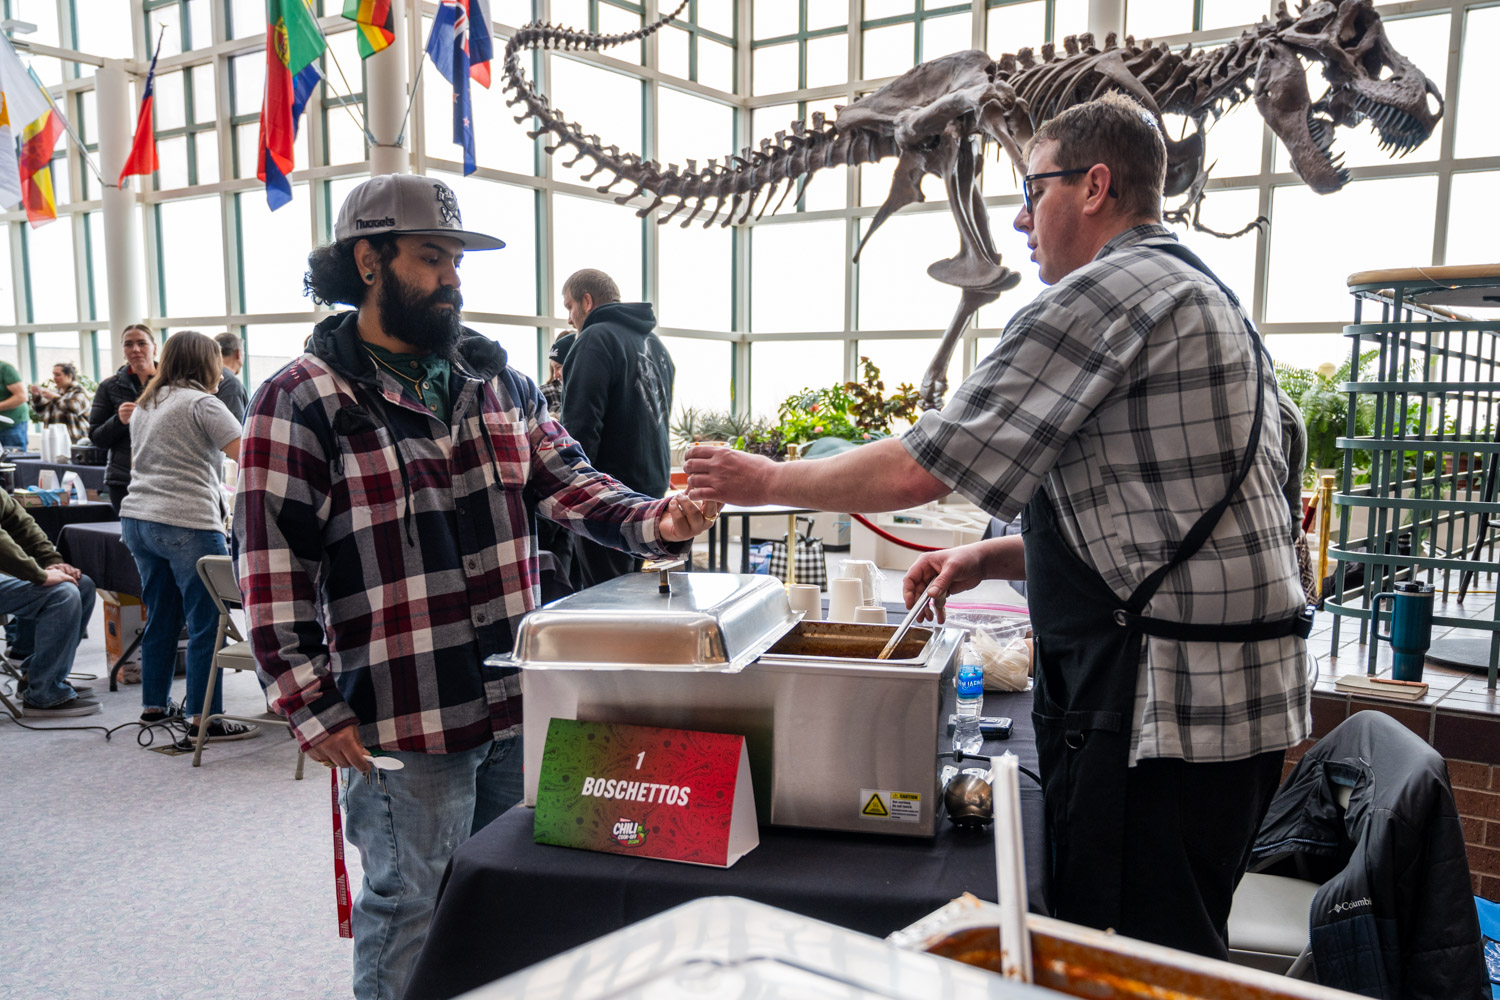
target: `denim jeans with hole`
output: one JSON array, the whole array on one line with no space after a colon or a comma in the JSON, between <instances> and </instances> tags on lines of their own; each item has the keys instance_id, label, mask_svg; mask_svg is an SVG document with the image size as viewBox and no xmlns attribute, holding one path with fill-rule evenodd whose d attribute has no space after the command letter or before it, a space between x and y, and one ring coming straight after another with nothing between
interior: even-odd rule
<instances>
[{"instance_id":1,"label":"denim jeans with hole","mask_svg":"<svg viewBox=\"0 0 1500 1000\"><path fill-rule=\"evenodd\" d=\"M186 694L183 707L188 716L200 716L217 635L218 611L215 602L197 574L197 561L204 555L227 555L225 536L220 531L185 528L127 517L122 518L122 538L134 557L141 577L146 618L141 646L142 706L147 709L166 709L175 672L177 643L185 618L188 632ZM216 687L210 713L222 712L222 685Z\"/></svg>"},{"instance_id":2,"label":"denim jeans with hole","mask_svg":"<svg viewBox=\"0 0 1500 1000\"><path fill-rule=\"evenodd\" d=\"M406 766L397 771L372 770L367 777L350 768L342 771L347 838L359 849L364 879L353 907L354 961L354 996L359 1000L400 1000L426 935L442 876L454 851L461 843L519 801L522 794L522 738L518 736L457 753L388 752Z\"/></svg>"},{"instance_id":3,"label":"denim jeans with hole","mask_svg":"<svg viewBox=\"0 0 1500 1000\"><path fill-rule=\"evenodd\" d=\"M0 613L11 615L25 625L32 648L21 668L27 672L28 684L23 701L38 708L53 707L77 696L66 679L73 666L77 646L94 608L95 586L88 576L82 576L77 584L67 582L46 586L31 583L0 573Z\"/></svg>"}]
</instances>

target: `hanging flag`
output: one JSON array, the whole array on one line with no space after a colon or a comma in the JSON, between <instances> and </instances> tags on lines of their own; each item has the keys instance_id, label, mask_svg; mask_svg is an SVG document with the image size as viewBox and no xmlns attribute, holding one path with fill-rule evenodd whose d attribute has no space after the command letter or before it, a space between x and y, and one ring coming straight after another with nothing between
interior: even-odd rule
<instances>
[{"instance_id":1,"label":"hanging flag","mask_svg":"<svg viewBox=\"0 0 1500 1000\"><path fill-rule=\"evenodd\" d=\"M343 17L357 23L358 47L361 58L367 58L391 45L394 40L395 24L390 0L344 0Z\"/></svg>"},{"instance_id":2,"label":"hanging flag","mask_svg":"<svg viewBox=\"0 0 1500 1000\"><path fill-rule=\"evenodd\" d=\"M61 112L54 106L38 81L21 62L8 38L0 34L0 92L4 98L7 122L21 125L21 147L18 159L18 174L21 196L30 222L34 228L56 218L56 202L53 190L50 165L57 139L68 126Z\"/></svg>"},{"instance_id":3,"label":"hanging flag","mask_svg":"<svg viewBox=\"0 0 1500 1000\"><path fill-rule=\"evenodd\" d=\"M119 186L124 188L126 176L137 175L148 175L156 171L159 165L154 132L153 107L154 89L154 75L161 44L161 37L149 68L137 121L133 144L119 178Z\"/></svg>"},{"instance_id":4,"label":"hanging flag","mask_svg":"<svg viewBox=\"0 0 1500 1000\"><path fill-rule=\"evenodd\" d=\"M268 205L274 210L289 202L292 196L289 176L294 170L295 142L302 112L315 87L321 78L316 62L325 49L324 39L305 0L267 0L267 63L263 104L261 109L257 176L265 183Z\"/></svg>"},{"instance_id":5,"label":"hanging flag","mask_svg":"<svg viewBox=\"0 0 1500 1000\"><path fill-rule=\"evenodd\" d=\"M20 183L19 166L16 154L15 138L11 127L4 95L0 92L0 207L11 208L21 201L23 196Z\"/></svg>"},{"instance_id":6,"label":"hanging flag","mask_svg":"<svg viewBox=\"0 0 1500 1000\"><path fill-rule=\"evenodd\" d=\"M453 141L464 148L464 175L472 173L476 168L474 137L472 126L472 107L470 99L469 0L441 0L426 49L427 53L440 73L453 87Z\"/></svg>"},{"instance_id":7,"label":"hanging flag","mask_svg":"<svg viewBox=\"0 0 1500 1000\"><path fill-rule=\"evenodd\" d=\"M494 46L490 13L490 0L468 0L470 19L470 29L469 48L471 78L482 86L488 89L491 82L490 63L493 58Z\"/></svg>"}]
</instances>

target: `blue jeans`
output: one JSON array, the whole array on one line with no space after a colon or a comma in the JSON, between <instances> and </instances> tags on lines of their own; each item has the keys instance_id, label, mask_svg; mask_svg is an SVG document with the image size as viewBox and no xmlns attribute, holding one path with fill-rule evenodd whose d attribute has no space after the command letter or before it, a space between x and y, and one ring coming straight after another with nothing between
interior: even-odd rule
<instances>
[{"instance_id":1,"label":"blue jeans","mask_svg":"<svg viewBox=\"0 0 1500 1000\"><path fill-rule=\"evenodd\" d=\"M28 427L27 423L22 422L9 425L0 425L0 445L8 449L25 451L28 447L29 440Z\"/></svg>"},{"instance_id":2,"label":"blue jeans","mask_svg":"<svg viewBox=\"0 0 1500 1000\"><path fill-rule=\"evenodd\" d=\"M347 839L359 849L364 880L353 906L354 962L354 996L359 1000L399 1000L424 942L442 876L456 847L522 798L521 737L491 742L471 750L447 754L392 752L387 755L404 762L404 769L393 771L372 770L367 778L351 768L342 770Z\"/></svg>"},{"instance_id":3,"label":"blue jeans","mask_svg":"<svg viewBox=\"0 0 1500 1000\"><path fill-rule=\"evenodd\" d=\"M135 559L142 582L142 597L147 617L141 645L142 704L145 709L166 709L176 665L177 644L185 616L188 630L186 695L183 708L189 717L200 716L217 635L218 615L217 605L197 574L196 564L202 556L227 554L224 535L220 531L185 528L127 517L122 519L122 538ZM216 686L210 713L222 712L222 686Z\"/></svg>"},{"instance_id":4,"label":"blue jeans","mask_svg":"<svg viewBox=\"0 0 1500 1000\"><path fill-rule=\"evenodd\" d=\"M28 625L27 631L34 636L32 651L22 665L29 678L23 701L38 708L53 707L77 696L66 679L73 666L77 646L94 608L96 588L88 576L82 576L77 584L66 582L49 586L34 584L6 575L0 575L0 613L10 614Z\"/></svg>"}]
</instances>

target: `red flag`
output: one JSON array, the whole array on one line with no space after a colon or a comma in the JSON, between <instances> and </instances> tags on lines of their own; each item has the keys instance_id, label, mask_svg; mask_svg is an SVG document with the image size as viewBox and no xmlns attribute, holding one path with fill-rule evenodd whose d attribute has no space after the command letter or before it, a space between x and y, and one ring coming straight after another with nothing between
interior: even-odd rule
<instances>
[{"instance_id":1,"label":"red flag","mask_svg":"<svg viewBox=\"0 0 1500 1000\"><path fill-rule=\"evenodd\" d=\"M119 185L123 188L126 176L137 175L148 175L156 171L159 165L155 140L153 115L154 75L160 44L160 39L149 70L138 116L134 141L119 178Z\"/></svg>"}]
</instances>

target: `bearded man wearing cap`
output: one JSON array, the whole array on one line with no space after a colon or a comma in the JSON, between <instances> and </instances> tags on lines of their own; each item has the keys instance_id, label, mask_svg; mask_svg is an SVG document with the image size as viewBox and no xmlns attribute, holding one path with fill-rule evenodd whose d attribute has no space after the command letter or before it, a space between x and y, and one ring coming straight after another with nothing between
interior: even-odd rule
<instances>
[{"instance_id":1,"label":"bearded man wearing cap","mask_svg":"<svg viewBox=\"0 0 1500 1000\"><path fill-rule=\"evenodd\" d=\"M635 494L593 469L577 444L549 414L535 382L511 368L498 343L460 325L459 267L468 251L501 248L501 240L464 229L454 192L434 178L384 174L351 192L335 225L335 242L311 253L305 289L317 302L354 306L318 322L303 354L265 382L253 398L245 425L235 514L239 578L258 672L306 754L341 771L347 836L360 850L365 877L353 911L355 997L399 998L422 943L442 873L455 847L520 798L521 710L518 672L484 666L485 656L511 650L516 621L539 602L534 517L555 521L587 539L649 558L681 556L717 508ZM399 760L401 770L372 770L371 752Z\"/></svg>"}]
</instances>

